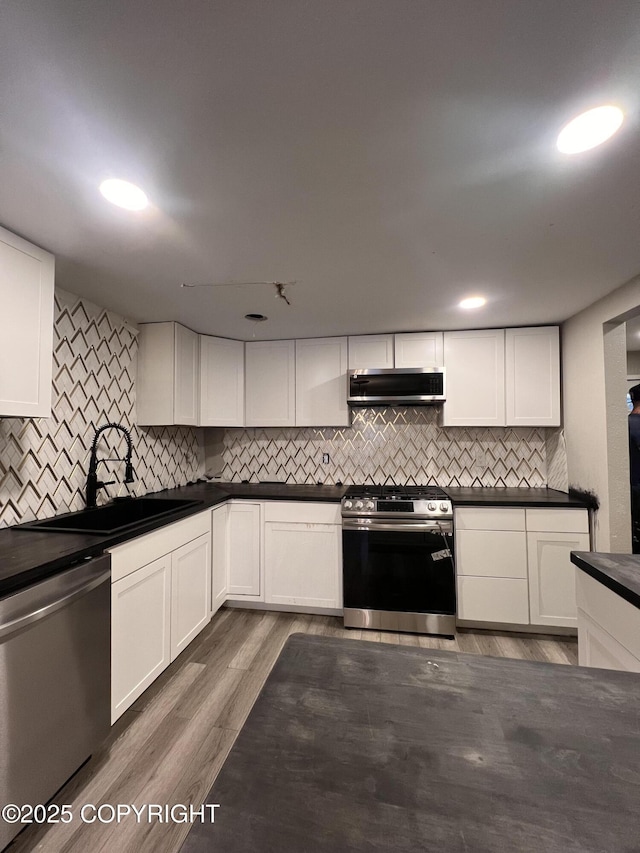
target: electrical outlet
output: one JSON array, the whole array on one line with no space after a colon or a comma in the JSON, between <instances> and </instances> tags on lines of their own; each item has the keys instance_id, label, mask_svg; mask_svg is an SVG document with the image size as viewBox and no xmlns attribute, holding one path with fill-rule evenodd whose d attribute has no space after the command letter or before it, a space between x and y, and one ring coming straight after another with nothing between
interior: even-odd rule
<instances>
[{"instance_id":1,"label":"electrical outlet","mask_svg":"<svg viewBox=\"0 0 640 853\"><path fill-rule=\"evenodd\" d=\"M329 453L323 453L322 456L322 460L323 464L329 464L330 460L330 456Z\"/></svg>"}]
</instances>

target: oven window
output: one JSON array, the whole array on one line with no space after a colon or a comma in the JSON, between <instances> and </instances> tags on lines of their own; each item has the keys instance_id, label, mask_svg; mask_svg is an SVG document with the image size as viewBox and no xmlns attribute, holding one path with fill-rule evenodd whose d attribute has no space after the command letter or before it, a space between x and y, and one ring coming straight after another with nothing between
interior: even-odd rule
<instances>
[{"instance_id":1,"label":"oven window","mask_svg":"<svg viewBox=\"0 0 640 853\"><path fill-rule=\"evenodd\" d=\"M446 548L453 554L453 536L440 534L413 532L361 531L344 530L343 536L344 607L405 612L421 612L451 614L455 613L455 575L452 557L446 555Z\"/></svg>"}]
</instances>

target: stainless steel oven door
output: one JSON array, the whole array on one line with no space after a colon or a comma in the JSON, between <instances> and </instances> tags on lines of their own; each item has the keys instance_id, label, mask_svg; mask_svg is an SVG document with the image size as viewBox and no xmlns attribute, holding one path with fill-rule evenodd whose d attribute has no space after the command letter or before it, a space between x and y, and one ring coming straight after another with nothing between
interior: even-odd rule
<instances>
[{"instance_id":1,"label":"stainless steel oven door","mask_svg":"<svg viewBox=\"0 0 640 853\"><path fill-rule=\"evenodd\" d=\"M383 629L452 634L455 629L456 598L452 524L448 521L374 518L343 519L343 577L345 625L349 627L378 627ZM429 614L443 619L420 620L420 614Z\"/></svg>"}]
</instances>

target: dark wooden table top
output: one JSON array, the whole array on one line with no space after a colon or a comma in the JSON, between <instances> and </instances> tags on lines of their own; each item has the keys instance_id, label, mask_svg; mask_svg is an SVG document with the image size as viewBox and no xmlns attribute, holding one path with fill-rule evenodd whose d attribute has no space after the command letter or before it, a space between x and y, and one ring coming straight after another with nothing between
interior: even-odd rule
<instances>
[{"instance_id":1,"label":"dark wooden table top","mask_svg":"<svg viewBox=\"0 0 640 853\"><path fill-rule=\"evenodd\" d=\"M640 608L640 555L590 552L576 552L571 552L571 561L583 571L636 607Z\"/></svg>"},{"instance_id":2,"label":"dark wooden table top","mask_svg":"<svg viewBox=\"0 0 640 853\"><path fill-rule=\"evenodd\" d=\"M372 851L459 853L629 853L640 850L640 675L296 634L289 639L206 801L219 804L214 825L194 823L181 853L262 853L280 851L312 853L362 853Z\"/></svg>"}]
</instances>

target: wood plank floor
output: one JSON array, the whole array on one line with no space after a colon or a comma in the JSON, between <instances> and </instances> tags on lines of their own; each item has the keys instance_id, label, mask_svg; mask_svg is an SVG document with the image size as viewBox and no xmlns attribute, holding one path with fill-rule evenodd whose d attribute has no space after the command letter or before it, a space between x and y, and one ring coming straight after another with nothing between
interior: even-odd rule
<instances>
[{"instance_id":1,"label":"wood plank floor","mask_svg":"<svg viewBox=\"0 0 640 853\"><path fill-rule=\"evenodd\" d=\"M343 629L341 618L245 610L222 609L203 632L118 721L101 749L60 791L53 802L71 805L74 816L72 823L27 827L7 849L5 853L25 853L36 850L53 853L170 853L178 851L191 825L168 823L138 823L132 815L119 823L82 823L78 815L84 804L182 804L199 806L209 790L289 634L299 632L363 640L565 664L577 664L577 642L570 638L463 631L452 640L387 632Z\"/></svg>"}]
</instances>

